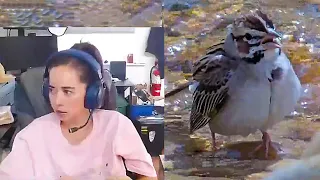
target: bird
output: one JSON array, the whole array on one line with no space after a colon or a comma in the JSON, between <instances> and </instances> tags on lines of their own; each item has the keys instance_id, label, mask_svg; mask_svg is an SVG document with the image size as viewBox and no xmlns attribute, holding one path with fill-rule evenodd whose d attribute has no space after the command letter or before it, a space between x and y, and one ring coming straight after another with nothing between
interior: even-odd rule
<instances>
[{"instance_id":1,"label":"bird","mask_svg":"<svg viewBox=\"0 0 320 180\"><path fill-rule=\"evenodd\" d=\"M314 180L319 180L320 178L320 134L319 132L314 135L314 136L311 141L306 147L300 159L293 159L283 160L272 165L268 167L268 171L269 170L273 171L263 179L266 180L299 180L303 179Z\"/></svg>"},{"instance_id":2,"label":"bird","mask_svg":"<svg viewBox=\"0 0 320 180\"><path fill-rule=\"evenodd\" d=\"M262 143L250 153L253 154L262 148L265 153L265 158L268 158L269 149L272 145L270 137L267 130L277 123L281 121L294 110L294 108L300 98L301 90L301 84L294 70L290 61L282 50L281 38L281 34L277 32L273 23L263 11L257 10L237 18L227 27L228 31L225 39L207 49L205 55L201 57L194 63L192 76L193 88L193 101L191 106L190 121L190 134L203 127L208 124L211 131L213 150L217 150L215 138L215 134L228 136L237 135L246 136L259 130L262 132ZM186 87L181 86L179 91ZM179 92L174 89L175 93Z\"/></svg>"}]
</instances>

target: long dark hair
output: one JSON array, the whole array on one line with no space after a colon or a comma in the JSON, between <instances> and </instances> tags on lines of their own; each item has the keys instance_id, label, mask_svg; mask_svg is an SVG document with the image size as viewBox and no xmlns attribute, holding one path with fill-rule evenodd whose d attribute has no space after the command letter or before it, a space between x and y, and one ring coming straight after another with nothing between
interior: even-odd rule
<instances>
[{"instance_id":1,"label":"long dark hair","mask_svg":"<svg viewBox=\"0 0 320 180\"><path fill-rule=\"evenodd\" d=\"M85 42L86 43L77 43L72 46L71 49L74 49L81 50L89 54L95 58L98 63L99 63L101 67L102 73L103 75L103 60L99 50L93 45L89 43Z\"/></svg>"}]
</instances>

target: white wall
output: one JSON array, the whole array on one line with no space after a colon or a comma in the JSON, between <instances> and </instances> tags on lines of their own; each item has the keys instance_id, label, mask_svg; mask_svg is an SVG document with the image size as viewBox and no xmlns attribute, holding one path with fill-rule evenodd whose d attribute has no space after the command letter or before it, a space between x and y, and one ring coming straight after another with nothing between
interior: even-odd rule
<instances>
[{"instance_id":1,"label":"white wall","mask_svg":"<svg viewBox=\"0 0 320 180\"><path fill-rule=\"evenodd\" d=\"M149 84L149 72L154 63L154 57L146 56L144 52L145 50L147 39L151 28L138 27L140 28L134 28L134 31L123 32L117 33L118 32L100 33L102 32L94 33L88 33L78 34L81 32L77 31L76 33L72 32L70 33L66 32L66 34L58 38L58 49L62 50L70 48L73 44L81 42L89 42L96 46L99 50L104 60L111 61L127 61L127 55L132 53L134 60L134 64L128 64L127 69L127 76L133 83L137 84L141 83L145 83ZM108 68L108 64L105 64L105 68Z\"/></svg>"},{"instance_id":2,"label":"white wall","mask_svg":"<svg viewBox=\"0 0 320 180\"><path fill-rule=\"evenodd\" d=\"M95 45L100 51L104 60L113 61L126 61L128 54L132 53L134 57L134 64L128 64L127 69L127 76L133 83L138 84L142 84L146 83L149 84L149 73L152 66L154 65L155 57L145 54L145 49L148 36L150 31L150 27L137 27L139 28L131 27L68 27L66 33L62 36L58 38L58 50L69 49L72 45L81 41L84 42L89 42ZM28 35L28 33L35 33L39 36L51 36L51 33L47 30L26 30L24 35ZM5 37L9 31L2 28L0 28L0 37ZM14 29L10 31L10 36L18 36L18 31ZM108 64L106 64L105 68L108 68Z\"/></svg>"},{"instance_id":3,"label":"white wall","mask_svg":"<svg viewBox=\"0 0 320 180\"><path fill-rule=\"evenodd\" d=\"M69 27L66 32L63 36L58 37L58 50L69 49L73 44L81 42L89 42L96 46L99 50L104 60L113 61L126 61L128 54L133 54L134 64L127 64L127 77L135 84L142 84L147 83L149 87L150 77L149 75L151 67L153 66L155 61L155 57L145 52L146 45L150 29L149 27L122 27ZM47 30L25 30L25 36L29 33L35 33L39 36L49 36L52 34ZM8 31L0 27L0 37L6 37ZM17 36L19 31L11 29L10 36ZM162 105L165 103L161 101L156 104ZM109 64L105 64L105 68L109 68ZM161 94L164 95L164 88Z\"/></svg>"}]
</instances>

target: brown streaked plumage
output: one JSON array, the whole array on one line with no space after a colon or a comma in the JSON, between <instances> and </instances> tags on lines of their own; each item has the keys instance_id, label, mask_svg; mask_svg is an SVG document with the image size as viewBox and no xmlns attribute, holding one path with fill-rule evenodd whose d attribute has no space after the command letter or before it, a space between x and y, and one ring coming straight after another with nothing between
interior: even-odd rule
<instances>
[{"instance_id":1,"label":"brown streaked plumage","mask_svg":"<svg viewBox=\"0 0 320 180\"><path fill-rule=\"evenodd\" d=\"M205 126L212 118L213 113L218 113L223 106L227 99L227 95L228 89L227 84L229 79L234 72L236 68L237 64L236 60L228 56L224 50L224 43L220 43L209 47L205 56L194 63L193 75L193 79L199 83L199 85L196 89L193 95L193 100L190 117L190 132L191 134L195 131Z\"/></svg>"},{"instance_id":2,"label":"brown streaked plumage","mask_svg":"<svg viewBox=\"0 0 320 180\"><path fill-rule=\"evenodd\" d=\"M190 134L208 124L212 133L212 144L215 149L215 132L224 135L240 135L245 136L258 130L262 131L263 137L263 143L253 151L264 148L267 158L271 140L266 130L282 119L286 115L292 111L299 98L300 94L301 85L289 61L285 55L281 50L281 46L278 39L280 36L275 30L272 21L264 14L260 10L256 12L239 17L228 27L229 31L224 43L216 44L209 48L204 56L194 63L193 78L195 82L193 96L193 100L190 117ZM277 85L276 82L282 82Z\"/></svg>"},{"instance_id":3,"label":"brown streaked plumage","mask_svg":"<svg viewBox=\"0 0 320 180\"><path fill-rule=\"evenodd\" d=\"M252 152L264 147L267 158L268 150L271 145L271 141L266 129L271 126L289 112L288 109L293 108L298 98L301 85L299 81L294 73L289 60L281 53L280 46L274 39L280 37L274 30L274 26L271 20L264 14L260 11L257 12L237 18L230 27L230 31L226 39L225 43L220 43L209 48L206 54L194 64L193 78L198 84L193 94L193 102L190 117L190 134L208 124L209 124L212 135L213 146L215 146L215 133L226 135L246 135L258 129L263 133L263 143ZM279 88L276 92L269 87L272 80L277 81L285 81L286 87ZM282 65L275 70L268 70L270 65L273 69L276 61ZM283 97L285 92L289 99L283 101L279 101L279 97ZM292 77L285 77L288 72L293 73ZM268 114L275 117L268 121ZM273 47L270 45L266 46L265 43L274 43ZM272 95L277 96L281 94L276 100ZM276 72L282 72L278 77ZM271 40L264 40L270 36ZM268 76L263 72L268 71ZM284 73L283 68L288 70ZM272 110L276 107L278 111ZM290 87L290 89L285 90L283 89ZM256 84L250 86L250 83ZM267 49L264 47L272 47ZM236 56L234 52L238 53Z\"/></svg>"}]
</instances>

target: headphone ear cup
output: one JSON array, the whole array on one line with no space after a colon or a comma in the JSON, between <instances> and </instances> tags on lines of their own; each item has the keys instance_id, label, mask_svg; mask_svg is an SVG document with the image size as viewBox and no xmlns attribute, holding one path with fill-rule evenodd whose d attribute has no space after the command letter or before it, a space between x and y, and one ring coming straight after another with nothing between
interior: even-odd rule
<instances>
[{"instance_id":1,"label":"headphone ear cup","mask_svg":"<svg viewBox=\"0 0 320 180\"><path fill-rule=\"evenodd\" d=\"M44 98L47 102L50 102L49 95L49 82L48 78L44 78L42 88L42 94Z\"/></svg>"},{"instance_id":2,"label":"headphone ear cup","mask_svg":"<svg viewBox=\"0 0 320 180\"><path fill-rule=\"evenodd\" d=\"M99 102L99 92L100 90L99 83L97 82L90 84L87 88L85 99L85 108L89 109L93 109L100 108L99 105L100 105Z\"/></svg>"}]
</instances>

